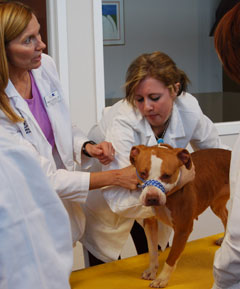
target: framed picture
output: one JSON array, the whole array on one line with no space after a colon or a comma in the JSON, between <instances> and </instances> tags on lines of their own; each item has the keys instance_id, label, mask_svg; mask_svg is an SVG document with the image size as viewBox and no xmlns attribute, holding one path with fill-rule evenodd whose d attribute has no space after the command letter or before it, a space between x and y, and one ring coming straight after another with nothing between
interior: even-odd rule
<instances>
[{"instance_id":1,"label":"framed picture","mask_svg":"<svg viewBox=\"0 0 240 289\"><path fill-rule=\"evenodd\" d=\"M123 45L124 43L124 37L123 4L123 0L110 1L108 0L102 0L102 12L103 34L103 41L104 45Z\"/></svg>"}]
</instances>

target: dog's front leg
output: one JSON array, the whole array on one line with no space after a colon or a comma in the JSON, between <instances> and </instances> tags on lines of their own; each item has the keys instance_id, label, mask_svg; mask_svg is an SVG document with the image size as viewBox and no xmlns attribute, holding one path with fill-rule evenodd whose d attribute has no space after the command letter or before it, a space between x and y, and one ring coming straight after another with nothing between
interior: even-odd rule
<instances>
[{"instance_id":1,"label":"dog's front leg","mask_svg":"<svg viewBox=\"0 0 240 289\"><path fill-rule=\"evenodd\" d=\"M142 277L144 279L148 280L152 280L156 278L156 276L158 269L159 265L158 258L158 222L156 218L152 217L153 218L144 219L144 228L147 239L148 244L149 254L150 261L149 268L143 272Z\"/></svg>"},{"instance_id":2,"label":"dog's front leg","mask_svg":"<svg viewBox=\"0 0 240 289\"><path fill-rule=\"evenodd\" d=\"M175 228L174 236L172 246L169 253L168 257L161 272L157 277L150 285L150 287L157 288L161 288L166 287L171 276L176 267L177 263L178 259L179 261L180 256L184 249L189 236L192 230L193 224L193 222L188 223L190 224L186 224L181 227Z\"/></svg>"}]
</instances>

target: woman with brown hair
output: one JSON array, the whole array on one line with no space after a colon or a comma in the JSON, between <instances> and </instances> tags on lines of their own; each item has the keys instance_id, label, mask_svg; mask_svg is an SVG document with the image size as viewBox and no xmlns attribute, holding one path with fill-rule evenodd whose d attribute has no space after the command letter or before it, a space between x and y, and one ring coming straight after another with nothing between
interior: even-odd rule
<instances>
[{"instance_id":1,"label":"woman with brown hair","mask_svg":"<svg viewBox=\"0 0 240 289\"><path fill-rule=\"evenodd\" d=\"M240 137L238 137L233 149L230 170L230 192L229 211L227 228L223 242L220 249L215 253L214 268L214 274L215 282L213 289L240 289L240 232L239 228L240 218L240 177L239 173L240 169ZM220 60L222 63L225 70L230 77L238 83L240 84L240 2L225 14L219 23L215 31L214 37L216 50Z\"/></svg>"},{"instance_id":2,"label":"woman with brown hair","mask_svg":"<svg viewBox=\"0 0 240 289\"><path fill-rule=\"evenodd\" d=\"M130 164L129 155L132 146L140 144L151 146L163 141L174 147L180 147L185 148L190 143L194 149L222 147L216 128L210 119L204 115L195 97L186 92L189 79L184 72L176 66L175 62L165 53L157 51L155 52L142 54L131 63L126 74L125 93L125 98L106 110L99 124L92 129L89 134L90 138L99 141L107 140L112 142L116 153L115 161L102 169L120 168ZM97 198L96 194L88 199L86 204L87 224L83 242L90 252L104 262L117 259L128 237L135 219L141 220L154 214L151 207L143 207L139 199L140 191L136 190L130 193L129 190L117 188L105 188L102 196L102 191ZM166 246L171 230L167 225L162 225L160 245L163 250ZM134 238L138 253L143 253L147 251L147 247L144 243L144 233ZM190 175L184 175L184 170L179 185L188 182ZM102 205L98 207L100 201Z\"/></svg>"}]
</instances>

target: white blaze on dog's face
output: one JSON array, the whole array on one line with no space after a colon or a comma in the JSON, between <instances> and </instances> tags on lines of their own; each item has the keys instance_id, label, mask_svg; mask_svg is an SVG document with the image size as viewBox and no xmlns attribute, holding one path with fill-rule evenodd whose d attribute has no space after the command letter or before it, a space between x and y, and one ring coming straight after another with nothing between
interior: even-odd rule
<instances>
[{"instance_id":1,"label":"white blaze on dog's face","mask_svg":"<svg viewBox=\"0 0 240 289\"><path fill-rule=\"evenodd\" d=\"M179 168L175 173L174 171L175 175L173 178L173 174L169 174L169 169L167 173L164 170L164 160L152 153L151 158L151 164L148 177L147 180L156 180L160 182L162 182L161 183L165 189L165 193L159 188L158 188L154 186L149 186L145 187L140 196L140 199L143 205L148 206L154 206L165 205L166 201L166 192L170 191L172 189L176 186L178 182L180 177L180 173Z\"/></svg>"},{"instance_id":2,"label":"white blaze on dog's face","mask_svg":"<svg viewBox=\"0 0 240 289\"><path fill-rule=\"evenodd\" d=\"M133 147L130 157L131 162L136 168L141 178L142 178L146 181L149 180L156 180L162 184L166 192L172 190L177 184L179 180L180 176L180 168L183 164L178 155L180 149L174 149L168 146L163 146L159 147L155 146L151 147L141 145L139 146ZM151 185L145 187L140 195L140 199L143 205L148 206L155 206L164 205L166 202L166 194L159 188Z\"/></svg>"}]
</instances>

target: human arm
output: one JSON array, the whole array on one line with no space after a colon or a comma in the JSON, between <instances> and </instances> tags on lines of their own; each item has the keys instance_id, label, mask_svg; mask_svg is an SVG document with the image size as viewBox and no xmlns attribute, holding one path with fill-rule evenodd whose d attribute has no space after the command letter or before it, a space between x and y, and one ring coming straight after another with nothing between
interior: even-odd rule
<instances>
[{"instance_id":1,"label":"human arm","mask_svg":"<svg viewBox=\"0 0 240 289\"><path fill-rule=\"evenodd\" d=\"M170 128L166 133L166 138L169 137L166 141L174 147L182 147L186 148L189 143L194 151L202 149L213 148L218 148L231 149L222 143L216 126L203 112L196 98L192 95L186 92L184 92L175 100L171 119ZM171 135L167 134L171 131Z\"/></svg>"},{"instance_id":2,"label":"human arm","mask_svg":"<svg viewBox=\"0 0 240 289\"><path fill-rule=\"evenodd\" d=\"M131 166L117 170L94 172L68 171L64 169L57 169L52 165L51 161L41 155L35 150L33 146L26 141L27 140L22 139L21 143L28 148L28 150L38 161L46 174L54 189L62 199L77 199L81 202L85 202L87 195L87 191L90 190L100 188L107 186L121 186L130 190L136 189L137 183L138 183L135 170Z\"/></svg>"},{"instance_id":3,"label":"human arm","mask_svg":"<svg viewBox=\"0 0 240 289\"><path fill-rule=\"evenodd\" d=\"M82 147L82 153L88 156L89 157L93 157L99 160L99 162L106 166L108 164L115 159L114 158L115 151L111 143L109 142L104 141L98 144L95 143L91 141L88 141L84 143Z\"/></svg>"},{"instance_id":4,"label":"human arm","mask_svg":"<svg viewBox=\"0 0 240 289\"><path fill-rule=\"evenodd\" d=\"M192 165L190 169L187 169L183 164L180 169L180 178L177 184L173 189L168 192L167 191L167 196L168 196L179 190L188 183L194 180L195 176L195 168L193 162Z\"/></svg>"},{"instance_id":5,"label":"human arm","mask_svg":"<svg viewBox=\"0 0 240 289\"><path fill-rule=\"evenodd\" d=\"M201 149L212 148L221 148L231 150L231 148L222 143L220 138L216 127L212 121L205 115L201 112L196 126L192 137L190 141L190 143L194 151Z\"/></svg>"},{"instance_id":6,"label":"human arm","mask_svg":"<svg viewBox=\"0 0 240 289\"><path fill-rule=\"evenodd\" d=\"M100 163L104 164L105 165L111 162L114 158L114 154L115 152L113 147L111 143L103 141L98 144L96 144L86 137L84 133L75 125L72 126L73 138L73 144L74 158L77 163L84 169L88 169L93 163L93 159L90 158L92 157L98 159ZM85 150L85 155L83 152L83 147Z\"/></svg>"},{"instance_id":7,"label":"human arm","mask_svg":"<svg viewBox=\"0 0 240 289\"><path fill-rule=\"evenodd\" d=\"M136 144L140 144L140 137L139 133L135 130L129 119L126 115L119 115L113 119L111 123L108 127L106 131L106 140L112 142L115 149L115 160L105 167L102 168L105 170L120 169L129 166L130 162L129 157L132 146ZM153 216L153 212L152 208L143 206L139 198L141 191L141 189L129 191L129 190L119 187L110 187L103 190L104 197L113 212L128 218L145 218ZM136 121L133 119L134 123Z\"/></svg>"},{"instance_id":8,"label":"human arm","mask_svg":"<svg viewBox=\"0 0 240 289\"><path fill-rule=\"evenodd\" d=\"M131 190L133 190L137 188L138 181L135 168L132 166L128 166L128 167L120 169L112 170L101 172L92 172L90 175L90 190L99 188L107 186L119 186L126 189Z\"/></svg>"}]
</instances>

